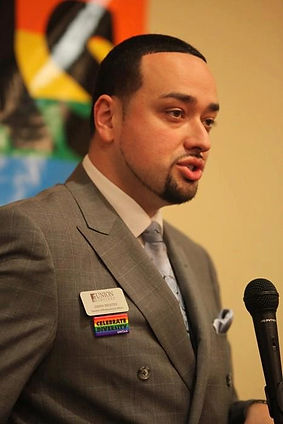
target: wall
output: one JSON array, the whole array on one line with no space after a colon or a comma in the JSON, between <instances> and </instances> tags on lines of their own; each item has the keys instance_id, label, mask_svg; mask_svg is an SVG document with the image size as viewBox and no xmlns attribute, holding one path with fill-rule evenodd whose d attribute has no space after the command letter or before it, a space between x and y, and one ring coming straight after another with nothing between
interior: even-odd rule
<instances>
[{"instance_id":1,"label":"wall","mask_svg":"<svg viewBox=\"0 0 283 424\"><path fill-rule=\"evenodd\" d=\"M245 286L252 278L262 277L271 279L283 297L283 230L283 192L282 188L283 170L282 164L283 150L283 4L282 0L247 0L243 2L228 0L151 0L149 11L149 31L165 33L183 38L198 48L206 57L218 83L221 109L217 127L212 131L213 149L196 199L186 205L166 208L164 214L166 218L208 249L217 267L224 306L234 309L235 319L229 332L233 353L236 387L241 398L263 397L264 382L251 319L244 306L242 299ZM278 314L279 335L283 352L283 305L279 305Z\"/></svg>"}]
</instances>

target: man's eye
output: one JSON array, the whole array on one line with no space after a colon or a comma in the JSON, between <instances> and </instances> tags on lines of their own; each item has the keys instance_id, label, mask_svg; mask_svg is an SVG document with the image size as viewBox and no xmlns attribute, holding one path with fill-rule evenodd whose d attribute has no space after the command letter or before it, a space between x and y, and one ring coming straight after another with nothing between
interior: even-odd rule
<instances>
[{"instance_id":1,"label":"man's eye","mask_svg":"<svg viewBox=\"0 0 283 424\"><path fill-rule=\"evenodd\" d=\"M184 112L180 109L171 109L173 110L169 110L168 109L167 114L170 116L174 118L180 118L184 117Z\"/></svg>"},{"instance_id":2,"label":"man's eye","mask_svg":"<svg viewBox=\"0 0 283 424\"><path fill-rule=\"evenodd\" d=\"M207 130L210 130L216 123L214 118L206 118L203 122L204 125Z\"/></svg>"}]
</instances>

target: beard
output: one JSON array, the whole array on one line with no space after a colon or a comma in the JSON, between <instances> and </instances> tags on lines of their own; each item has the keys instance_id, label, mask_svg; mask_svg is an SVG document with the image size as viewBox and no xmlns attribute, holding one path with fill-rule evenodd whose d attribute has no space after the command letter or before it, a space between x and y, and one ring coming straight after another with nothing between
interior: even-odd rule
<instances>
[{"instance_id":1,"label":"beard","mask_svg":"<svg viewBox=\"0 0 283 424\"><path fill-rule=\"evenodd\" d=\"M170 204L181 204L191 200L195 197L198 187L198 182L192 182L188 181L186 189L179 188L177 183L169 173L165 183L163 192L159 194L160 198L164 200Z\"/></svg>"},{"instance_id":2,"label":"beard","mask_svg":"<svg viewBox=\"0 0 283 424\"><path fill-rule=\"evenodd\" d=\"M126 165L129 170L138 181L145 187L161 199L167 203L172 205L177 204L181 204L189 201L193 199L197 193L198 185L198 181L186 181L185 187L180 187L177 182L172 175L172 171L175 164L177 160L174 161L170 167L164 185L163 189L159 190L154 187L154 183L147 180L147 179L127 157L124 150L122 144L120 147L120 151ZM183 156L178 158L179 161Z\"/></svg>"},{"instance_id":3,"label":"beard","mask_svg":"<svg viewBox=\"0 0 283 424\"><path fill-rule=\"evenodd\" d=\"M137 171L126 161L127 166L131 171L134 176L139 180L141 184L145 186L145 187L167 203L172 205L177 204L181 204L189 201L193 199L197 192L198 186L198 182L187 181L186 188L179 187L177 183L174 179L169 172L166 179L163 190L159 191L153 187L153 185L145 181L145 179L141 177Z\"/></svg>"}]
</instances>

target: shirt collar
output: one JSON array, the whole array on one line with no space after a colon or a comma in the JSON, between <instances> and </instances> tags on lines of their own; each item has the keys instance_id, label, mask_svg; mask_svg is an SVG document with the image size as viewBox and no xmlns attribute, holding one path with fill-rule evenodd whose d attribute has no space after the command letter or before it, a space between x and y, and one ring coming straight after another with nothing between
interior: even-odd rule
<instances>
[{"instance_id":1,"label":"shirt collar","mask_svg":"<svg viewBox=\"0 0 283 424\"><path fill-rule=\"evenodd\" d=\"M163 227L163 221L160 209L151 219L149 216L139 204L113 183L98 170L91 161L88 155L86 155L83 160L82 164L87 174L98 189L115 210L128 227L129 229L136 238L140 236L145 229L150 225L151 221L155 221L159 223L162 229Z\"/></svg>"}]
</instances>

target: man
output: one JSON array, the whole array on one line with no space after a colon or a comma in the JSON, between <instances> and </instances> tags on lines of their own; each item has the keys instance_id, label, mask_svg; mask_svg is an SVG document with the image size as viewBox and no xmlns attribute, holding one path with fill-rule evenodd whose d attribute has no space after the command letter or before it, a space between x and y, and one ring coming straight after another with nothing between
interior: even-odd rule
<instances>
[{"instance_id":1,"label":"man","mask_svg":"<svg viewBox=\"0 0 283 424\"><path fill-rule=\"evenodd\" d=\"M112 50L101 65L94 95L93 117L95 130L88 155L65 184L50 189L29 200L19 202L1 209L0 275L1 299L1 422L22 423L159 423L219 424L241 422L262 424L271 422L265 405L248 402L237 402L232 381L229 347L225 334L215 330L213 323L221 309L215 272L207 253L199 246L162 220L160 208L166 205L186 202L195 196L210 148L209 133L215 121L219 107L214 80L202 55L191 46L176 38L159 35L142 35L125 41ZM153 220L162 226L172 268L169 272L175 286L173 293L146 249L145 231Z\"/></svg>"}]
</instances>

